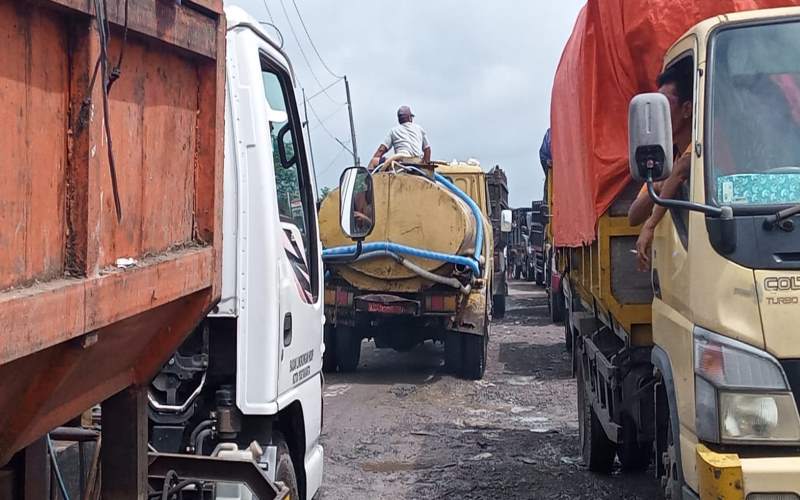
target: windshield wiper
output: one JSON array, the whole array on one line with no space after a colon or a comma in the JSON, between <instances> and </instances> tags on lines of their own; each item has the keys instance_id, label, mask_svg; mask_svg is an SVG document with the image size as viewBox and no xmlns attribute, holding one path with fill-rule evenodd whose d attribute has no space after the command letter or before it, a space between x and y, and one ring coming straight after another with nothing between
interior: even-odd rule
<instances>
[{"instance_id":1,"label":"windshield wiper","mask_svg":"<svg viewBox=\"0 0 800 500\"><path fill-rule=\"evenodd\" d=\"M792 223L781 224L791 217L800 213L800 204L794 206L787 208L767 217L764 221L763 226L765 230L772 230L777 224L782 230L790 231L794 228Z\"/></svg>"}]
</instances>

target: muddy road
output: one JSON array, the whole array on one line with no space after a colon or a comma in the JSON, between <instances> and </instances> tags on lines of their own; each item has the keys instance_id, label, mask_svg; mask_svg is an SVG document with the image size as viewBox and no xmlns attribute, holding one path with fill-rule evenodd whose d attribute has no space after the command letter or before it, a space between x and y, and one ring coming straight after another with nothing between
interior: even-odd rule
<instances>
[{"instance_id":1,"label":"muddy road","mask_svg":"<svg viewBox=\"0 0 800 500\"><path fill-rule=\"evenodd\" d=\"M530 283L513 283L506 317L493 323L487 372L482 381L464 381L444 373L442 347L429 342L408 353L375 349L372 341L363 343L361 363L356 374L327 374L324 395L325 478L321 497L326 500L341 499L647 499L656 497L656 482L651 475L614 474L610 476L593 475L580 461L574 382L570 374L568 355L564 351L562 327L550 324L544 291Z\"/></svg>"}]
</instances>

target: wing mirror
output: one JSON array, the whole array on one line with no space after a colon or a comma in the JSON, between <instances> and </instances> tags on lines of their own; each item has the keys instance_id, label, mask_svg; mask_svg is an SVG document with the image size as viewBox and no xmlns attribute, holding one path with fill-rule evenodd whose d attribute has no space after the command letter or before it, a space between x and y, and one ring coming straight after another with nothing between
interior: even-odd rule
<instances>
[{"instance_id":1,"label":"wing mirror","mask_svg":"<svg viewBox=\"0 0 800 500\"><path fill-rule=\"evenodd\" d=\"M362 240L371 234L375 222L374 212L375 208L374 204L373 181L371 175L365 167L351 167L344 170L340 178L340 225L344 234L355 240Z\"/></svg>"},{"instance_id":2,"label":"wing mirror","mask_svg":"<svg viewBox=\"0 0 800 500\"><path fill-rule=\"evenodd\" d=\"M500 225L502 233L510 233L513 227L512 218L512 211L509 209L505 209L501 211L501 216Z\"/></svg>"},{"instance_id":3,"label":"wing mirror","mask_svg":"<svg viewBox=\"0 0 800 500\"><path fill-rule=\"evenodd\" d=\"M646 93L635 96L632 100L629 107L629 165L631 178L643 183L648 180L659 181L667 178L671 174L673 163L673 151L671 117L668 98L660 93Z\"/></svg>"}]
</instances>

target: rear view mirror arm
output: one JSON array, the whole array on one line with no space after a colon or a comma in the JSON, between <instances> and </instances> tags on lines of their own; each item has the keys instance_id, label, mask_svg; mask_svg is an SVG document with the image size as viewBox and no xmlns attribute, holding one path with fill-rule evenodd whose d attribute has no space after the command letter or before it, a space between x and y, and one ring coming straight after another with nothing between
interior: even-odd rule
<instances>
[{"instance_id":1,"label":"rear view mirror arm","mask_svg":"<svg viewBox=\"0 0 800 500\"><path fill-rule=\"evenodd\" d=\"M649 195L655 204L670 209L684 209L699 212L711 217L717 218L722 217L724 212L722 208L702 204L683 200L663 199L656 193L651 172L648 172L647 180L646 182Z\"/></svg>"},{"instance_id":2,"label":"rear view mirror arm","mask_svg":"<svg viewBox=\"0 0 800 500\"><path fill-rule=\"evenodd\" d=\"M347 255L323 256L323 261L327 264L348 264L356 261L361 256L363 248L363 240L359 238L356 242L356 247L355 251L351 254Z\"/></svg>"}]
</instances>

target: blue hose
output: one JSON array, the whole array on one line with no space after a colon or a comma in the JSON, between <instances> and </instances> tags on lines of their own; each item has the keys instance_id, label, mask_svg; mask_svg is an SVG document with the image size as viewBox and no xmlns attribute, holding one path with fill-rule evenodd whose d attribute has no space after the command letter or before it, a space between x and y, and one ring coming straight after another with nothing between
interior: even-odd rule
<instances>
[{"instance_id":1,"label":"blue hose","mask_svg":"<svg viewBox=\"0 0 800 500\"><path fill-rule=\"evenodd\" d=\"M445 177L435 172L435 179L453 192L457 196L468 205L472 212L476 222L476 239L474 256L477 261L480 261L483 241L483 221L482 214L479 208L472 198L471 198L459 188L453 184Z\"/></svg>"},{"instance_id":2,"label":"blue hose","mask_svg":"<svg viewBox=\"0 0 800 500\"><path fill-rule=\"evenodd\" d=\"M440 253L388 242L374 242L370 243L363 243L362 254L379 251L385 251L408 255L432 260L436 260L463 266L469 267L475 276L480 276L480 271L479 264L475 259L468 257ZM337 256L351 254L356 251L356 245L327 249L323 251L323 256Z\"/></svg>"},{"instance_id":3,"label":"blue hose","mask_svg":"<svg viewBox=\"0 0 800 500\"><path fill-rule=\"evenodd\" d=\"M476 232L474 258L455 255L445 254L389 242L383 242L363 243L362 253L378 251L387 251L466 266L472 270L474 276L480 276L480 261L483 242L483 220L481 211L473 199L452 183L445 177L435 172L435 180L447 188L468 205L476 221ZM323 257L336 256L351 254L356 251L356 245L340 247L323 250Z\"/></svg>"}]
</instances>

